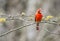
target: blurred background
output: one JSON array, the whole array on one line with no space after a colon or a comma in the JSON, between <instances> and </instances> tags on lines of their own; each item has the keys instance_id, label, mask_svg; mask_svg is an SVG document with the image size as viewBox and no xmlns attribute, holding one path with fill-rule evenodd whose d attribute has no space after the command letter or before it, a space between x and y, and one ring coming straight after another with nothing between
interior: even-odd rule
<instances>
[{"instance_id":1,"label":"blurred background","mask_svg":"<svg viewBox=\"0 0 60 41\"><path fill-rule=\"evenodd\" d=\"M33 24L25 27L21 29L16 30L8 34L4 35L1 37L0 37L0 41L60 41L60 26L58 24L59 22L60 24L60 0L0 0L0 21L1 21L1 18L6 18L6 21L3 22L0 22L0 34L1 35L11 30L12 29L18 28L22 26L30 24L36 22L34 20L34 16L36 12L37 9L41 8L41 13L42 13L44 17L49 16L49 15L55 17L53 18L49 21L50 22L54 23L51 21L55 21L55 23L57 23L57 24L41 23L40 24L40 29L38 32L36 29L36 24Z\"/></svg>"}]
</instances>

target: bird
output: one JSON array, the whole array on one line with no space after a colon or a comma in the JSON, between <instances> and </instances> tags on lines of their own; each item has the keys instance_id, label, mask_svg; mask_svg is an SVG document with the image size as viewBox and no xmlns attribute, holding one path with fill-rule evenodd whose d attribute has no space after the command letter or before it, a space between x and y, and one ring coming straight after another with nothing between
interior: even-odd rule
<instances>
[{"instance_id":1,"label":"bird","mask_svg":"<svg viewBox=\"0 0 60 41\"><path fill-rule=\"evenodd\" d=\"M40 7L39 10L38 8L35 14L35 18L36 26L36 30L39 30L39 23L42 21L43 15L41 12L41 11Z\"/></svg>"}]
</instances>

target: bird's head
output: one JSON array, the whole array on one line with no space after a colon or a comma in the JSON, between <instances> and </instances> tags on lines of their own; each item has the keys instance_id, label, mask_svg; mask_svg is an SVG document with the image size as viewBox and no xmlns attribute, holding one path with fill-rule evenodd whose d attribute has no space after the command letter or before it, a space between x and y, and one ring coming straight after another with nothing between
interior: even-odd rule
<instances>
[{"instance_id":1,"label":"bird's head","mask_svg":"<svg viewBox=\"0 0 60 41\"><path fill-rule=\"evenodd\" d=\"M39 9L36 11L40 14L41 14L41 10Z\"/></svg>"}]
</instances>

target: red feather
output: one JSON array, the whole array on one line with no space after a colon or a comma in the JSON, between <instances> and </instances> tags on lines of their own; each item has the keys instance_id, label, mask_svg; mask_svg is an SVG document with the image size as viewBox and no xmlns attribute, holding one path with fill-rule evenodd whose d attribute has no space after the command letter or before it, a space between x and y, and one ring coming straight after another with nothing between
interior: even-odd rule
<instances>
[{"instance_id":1,"label":"red feather","mask_svg":"<svg viewBox=\"0 0 60 41\"><path fill-rule=\"evenodd\" d=\"M41 22L43 16L40 9L37 10L35 15L35 22L38 23L36 24L36 29L39 30L39 22ZM37 24L38 24L38 25Z\"/></svg>"}]
</instances>

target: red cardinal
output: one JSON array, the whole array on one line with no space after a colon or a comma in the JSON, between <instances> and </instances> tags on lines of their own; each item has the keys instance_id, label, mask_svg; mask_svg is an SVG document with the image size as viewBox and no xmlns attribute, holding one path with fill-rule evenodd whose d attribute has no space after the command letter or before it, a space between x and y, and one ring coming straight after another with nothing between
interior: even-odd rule
<instances>
[{"instance_id":1,"label":"red cardinal","mask_svg":"<svg viewBox=\"0 0 60 41\"><path fill-rule=\"evenodd\" d=\"M43 16L40 9L39 8L36 12L35 17L36 26L36 30L39 30L39 24L41 21Z\"/></svg>"}]
</instances>

